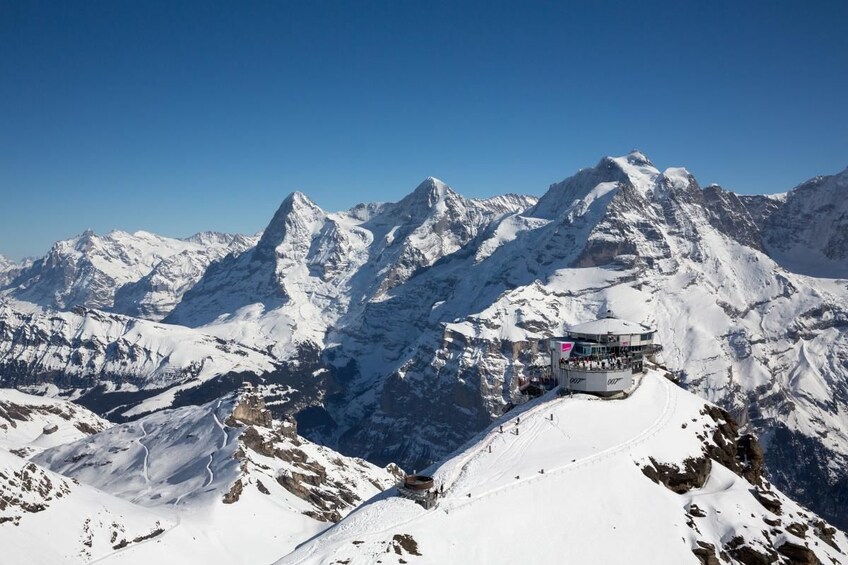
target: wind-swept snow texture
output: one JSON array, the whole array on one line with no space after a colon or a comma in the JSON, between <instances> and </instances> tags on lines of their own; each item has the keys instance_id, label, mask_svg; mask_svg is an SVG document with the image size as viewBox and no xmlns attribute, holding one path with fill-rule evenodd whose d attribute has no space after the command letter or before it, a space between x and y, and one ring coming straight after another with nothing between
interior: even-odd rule
<instances>
[{"instance_id":1,"label":"wind-swept snow texture","mask_svg":"<svg viewBox=\"0 0 848 565\"><path fill-rule=\"evenodd\" d=\"M0 448L0 564L77 564L92 563L125 547L142 544L161 535L174 526L174 522L159 514L52 472Z\"/></svg>"},{"instance_id":2,"label":"wind-swept snow texture","mask_svg":"<svg viewBox=\"0 0 848 565\"><path fill-rule=\"evenodd\" d=\"M393 484L393 475L361 460L346 457L298 437L292 423L267 421L271 427L245 423L232 418L239 398L229 397L202 405L162 411L130 423L118 425L83 440L49 449L36 458L39 464L173 520L175 524L154 543L127 547L104 559L104 563L146 564L152 562L174 563L244 564L267 563L327 527L328 515L341 520L359 501L367 499Z\"/></svg>"},{"instance_id":3,"label":"wind-swept snow texture","mask_svg":"<svg viewBox=\"0 0 848 565\"><path fill-rule=\"evenodd\" d=\"M579 563L678 565L703 563L695 552L709 550L709 555L739 563L769 562L796 563L801 556L816 558L823 563L848 563L848 539L768 485L756 486L715 460L700 464L708 470L701 484L685 484L676 492L652 481L643 470L655 463L684 468L686 459L706 461L704 451L718 447L715 438L726 424L704 401L666 381L659 372L650 372L630 399L607 401L584 395L561 398L550 395L496 422L436 468L427 470L445 490L437 508L429 511L390 492L373 499L330 530L303 545L277 564L468 563L533 563L546 564ZM766 560L751 561L756 552Z\"/></svg>"},{"instance_id":4,"label":"wind-swept snow texture","mask_svg":"<svg viewBox=\"0 0 848 565\"><path fill-rule=\"evenodd\" d=\"M168 390L147 400L136 412L141 413L169 406L179 388L194 387L209 379L223 374L244 372L261 374L274 368L274 360L266 354L243 346L233 341L211 336L196 330L152 322L96 310L78 309L72 312L57 312L29 303L0 297L0 381L21 386L44 384L86 390L98 386L110 391L118 390L129 393L145 389L150 397L155 391Z\"/></svg>"}]
</instances>

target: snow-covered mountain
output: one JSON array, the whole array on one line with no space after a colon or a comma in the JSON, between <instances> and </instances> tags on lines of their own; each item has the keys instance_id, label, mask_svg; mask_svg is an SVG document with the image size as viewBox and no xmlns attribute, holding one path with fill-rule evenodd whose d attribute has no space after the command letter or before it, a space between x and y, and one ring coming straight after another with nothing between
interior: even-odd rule
<instances>
[{"instance_id":1,"label":"snow-covered mountain","mask_svg":"<svg viewBox=\"0 0 848 565\"><path fill-rule=\"evenodd\" d=\"M26 268L32 263L29 259L19 263L12 261L0 254L0 289L5 286L19 274L19 272Z\"/></svg>"},{"instance_id":2,"label":"snow-covered mountain","mask_svg":"<svg viewBox=\"0 0 848 565\"><path fill-rule=\"evenodd\" d=\"M515 393L517 378L533 364L545 361L537 354L545 338L563 333L565 326L602 316L611 306L620 317L657 325L668 363L691 389L724 406L764 436L776 483L835 521L845 520L845 463L848 452L848 422L845 417L847 370L840 360L848 354L845 307L848 291L844 282L789 273L765 253L755 217L739 198L715 185L703 190L685 169L673 168L661 173L642 153L606 159L553 187L529 210L496 219L458 250L389 289L374 293L328 325L324 358L341 388L317 408L325 416L303 426L307 435L378 462L400 461L412 469L439 458L494 418ZM800 449L811 462L807 467L791 464ZM370 263L362 268L376 284L382 284ZM292 298L287 307L294 311L299 303Z\"/></svg>"},{"instance_id":3,"label":"snow-covered mountain","mask_svg":"<svg viewBox=\"0 0 848 565\"><path fill-rule=\"evenodd\" d=\"M762 210L755 217L760 225L769 254L782 265L793 271L819 277L848 277L848 168L836 175L816 177L798 186L786 194L762 203L762 197L748 197L748 202Z\"/></svg>"},{"instance_id":4,"label":"snow-covered mountain","mask_svg":"<svg viewBox=\"0 0 848 565\"><path fill-rule=\"evenodd\" d=\"M176 403L205 402L239 385L233 373L263 378L275 414L297 414L302 434L341 451L384 464L395 460L411 470L440 459L492 421L515 396L517 379L544 361L544 339L613 309L618 316L657 326L667 364L689 389L726 408L763 438L772 482L841 527L848 527L848 366L848 288L844 280L812 277L806 272L840 277L840 239L845 233L839 197L846 173L810 182L780 197L740 197L715 185L701 189L693 175L681 168L658 169L645 155L635 152L621 157L609 157L553 186L539 199L506 195L485 201L465 199L438 180L428 179L398 203L361 205L345 212L327 213L299 192L287 197L255 246L212 263L161 324L137 322L127 340L97 337L96 344L114 344L127 379L143 393L170 384L196 388L190 396L156 390L148 403L115 411L123 418ZM77 365L72 359L90 359L89 341L75 339L77 328L100 335L105 327L132 325L133 319L91 311L78 315L41 310L32 320L16 302L0 312L0 364L17 385L33 374L66 387L92 386L104 376L117 383L111 364ZM797 268L788 257L820 257L815 270ZM206 358L203 384L185 379ZM122 353L135 343L146 344L134 360ZM99 413L125 403L118 394ZM819 220L831 227L832 238L818 231ZM206 347L216 343L231 350L222 354ZM175 367L180 377L168 380L168 367Z\"/></svg>"},{"instance_id":5,"label":"snow-covered mountain","mask_svg":"<svg viewBox=\"0 0 848 565\"><path fill-rule=\"evenodd\" d=\"M463 198L438 179L428 178L409 195L397 203L361 206L346 212L327 214L301 193L294 193L285 199L267 227L255 248L237 257L231 257L212 266L165 321L190 326L206 326L205 331L219 335L237 335L256 347L269 348L278 356L290 356L299 343L324 344L325 337L332 326L357 315L369 301L383 299L391 289L404 283L418 273L461 249L495 219L524 209L536 200L530 197L507 195L485 200L471 200Z\"/></svg>"},{"instance_id":6,"label":"snow-covered mountain","mask_svg":"<svg viewBox=\"0 0 848 565\"><path fill-rule=\"evenodd\" d=\"M58 312L28 303L0 297L0 381L4 386L31 387L35 390L56 393L56 387L78 391L74 398L86 392L93 394L80 400L103 414L116 407L131 415L171 406L180 391L195 388L212 378L235 373L262 374L275 368L274 360L266 354L192 329L162 324L102 311L78 308L71 312ZM132 412L132 407L143 400L142 404Z\"/></svg>"},{"instance_id":7,"label":"snow-covered mountain","mask_svg":"<svg viewBox=\"0 0 848 565\"><path fill-rule=\"evenodd\" d=\"M733 563L848 563L848 538L814 514L792 502L762 476L762 451L753 437L738 434L738 427L727 413L666 381L660 372L649 372L633 395L623 400L602 400L586 395L558 398L553 394L524 406L488 427L441 465L428 470L441 493L436 509L426 510L390 491L371 500L336 526L304 544L277 564L468 563L583 563L671 565Z\"/></svg>"},{"instance_id":8,"label":"snow-covered mountain","mask_svg":"<svg viewBox=\"0 0 848 565\"><path fill-rule=\"evenodd\" d=\"M169 238L142 231L131 233L113 231L103 237L89 230L77 237L55 243L47 255L18 272L5 283L17 298L50 307L70 309L76 306L105 309L156 320L163 318L180 299L183 293L199 279L209 264L231 253L239 253L255 243L255 238L211 232L200 233L186 239Z\"/></svg>"},{"instance_id":9,"label":"snow-covered mountain","mask_svg":"<svg viewBox=\"0 0 848 565\"><path fill-rule=\"evenodd\" d=\"M0 448L0 539L3 563L30 563L75 564L91 563L123 548L132 547L157 538L174 525L158 514L53 472Z\"/></svg>"},{"instance_id":10,"label":"snow-covered mountain","mask_svg":"<svg viewBox=\"0 0 848 565\"><path fill-rule=\"evenodd\" d=\"M68 401L31 395L12 389L0 389L0 447L26 458L45 449L80 439L104 430L113 424L80 406Z\"/></svg>"},{"instance_id":11,"label":"snow-covered mountain","mask_svg":"<svg viewBox=\"0 0 848 565\"><path fill-rule=\"evenodd\" d=\"M154 543L119 547L103 563L200 562L212 564L268 562L345 516L354 506L393 484L396 476L359 459L347 458L326 448L311 443L297 435L296 425L290 421L274 421L258 396L247 394L220 399L203 405L162 411L127 424L118 425L79 441L50 449L37 456L34 462L125 501L160 516L168 525ZM16 546L28 546L29 540L17 540Z\"/></svg>"}]
</instances>

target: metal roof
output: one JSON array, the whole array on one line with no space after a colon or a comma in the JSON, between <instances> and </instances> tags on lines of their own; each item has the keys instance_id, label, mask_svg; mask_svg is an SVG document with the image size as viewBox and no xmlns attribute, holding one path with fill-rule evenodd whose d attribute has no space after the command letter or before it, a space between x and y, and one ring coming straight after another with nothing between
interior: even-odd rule
<instances>
[{"instance_id":1,"label":"metal roof","mask_svg":"<svg viewBox=\"0 0 848 565\"><path fill-rule=\"evenodd\" d=\"M625 320L608 317L572 326L567 330L571 333L598 335L605 335L609 334L616 335L626 335L653 332L654 330L641 324Z\"/></svg>"}]
</instances>

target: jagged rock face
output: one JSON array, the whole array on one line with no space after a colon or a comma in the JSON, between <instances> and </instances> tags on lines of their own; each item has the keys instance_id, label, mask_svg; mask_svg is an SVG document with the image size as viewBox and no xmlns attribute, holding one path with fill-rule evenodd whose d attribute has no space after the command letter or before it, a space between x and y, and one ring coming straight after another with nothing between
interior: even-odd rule
<instances>
[{"instance_id":1,"label":"jagged rock face","mask_svg":"<svg viewBox=\"0 0 848 565\"><path fill-rule=\"evenodd\" d=\"M3 559L16 563L31 561L50 563L67 562L88 562L103 557L121 548L160 535L170 523L143 509L136 510L131 504L94 490L71 479L52 472L31 461L19 458L0 448L0 542L3 546Z\"/></svg>"},{"instance_id":2,"label":"jagged rock face","mask_svg":"<svg viewBox=\"0 0 848 565\"><path fill-rule=\"evenodd\" d=\"M255 425L265 427L272 427L272 416L270 411L266 409L265 404L260 395L250 393L248 394L243 394L239 401L234 408L231 416L234 421L249 425Z\"/></svg>"},{"instance_id":3,"label":"jagged rock face","mask_svg":"<svg viewBox=\"0 0 848 565\"><path fill-rule=\"evenodd\" d=\"M807 541L802 544L791 541L790 536L804 540L809 532L815 532L818 539L841 552L842 548L833 543L826 524L801 512L784 512L782 497L762 475L764 466L763 450L756 438L748 433L740 435L738 423L725 411L707 404L700 413L709 415L715 424L712 434L706 433L697 435L703 445L703 456L686 458L681 465L659 462L651 456L650 463L641 469L648 478L680 495L704 487L711 473L713 460L752 484L751 494L772 517L764 517L765 524L769 526L765 538L769 543L750 543L742 536L735 536L718 548L713 544L700 540L693 552L703 565L716 565L730 557L742 563L776 563L781 555L792 563L821 563ZM708 516L695 502L689 504L687 514L688 526L698 532L697 519Z\"/></svg>"},{"instance_id":4,"label":"jagged rock face","mask_svg":"<svg viewBox=\"0 0 848 565\"><path fill-rule=\"evenodd\" d=\"M206 232L183 240L168 238L145 232L128 233L115 231L101 237L89 230L78 237L56 243L47 255L17 273L6 284L12 294L18 298L45 306L67 309L79 306L104 309L151 319L161 319L181 298L183 293L196 282L211 263L230 253L238 253L256 243L254 239L243 236Z\"/></svg>"},{"instance_id":5,"label":"jagged rock face","mask_svg":"<svg viewBox=\"0 0 848 565\"><path fill-rule=\"evenodd\" d=\"M219 261L230 255L239 255L257 242L253 237L206 232L190 237L186 241L196 245L165 258L158 262L149 273L137 281L120 286L115 294L113 311L150 320L160 320L167 316L180 301L185 293L196 284L212 263Z\"/></svg>"},{"instance_id":6,"label":"jagged rock face","mask_svg":"<svg viewBox=\"0 0 848 565\"><path fill-rule=\"evenodd\" d=\"M0 473L0 488L4 493L0 500L0 523L9 522L17 526L26 513L35 513L45 511L50 504L70 493L70 480L59 480L54 483L50 476L33 463L27 463L18 468L8 468Z\"/></svg>"},{"instance_id":7,"label":"jagged rock face","mask_svg":"<svg viewBox=\"0 0 848 565\"><path fill-rule=\"evenodd\" d=\"M25 260L20 263L13 262L2 255L0 255L0 290L6 286L17 277L20 272L30 266L32 260Z\"/></svg>"},{"instance_id":8,"label":"jagged rock face","mask_svg":"<svg viewBox=\"0 0 848 565\"><path fill-rule=\"evenodd\" d=\"M709 215L710 223L721 232L727 234L740 243L757 250L764 251L762 236L756 223L749 210L739 196L731 192L726 191L715 185L710 185L703 190L704 200L704 207Z\"/></svg>"},{"instance_id":9,"label":"jagged rock face","mask_svg":"<svg viewBox=\"0 0 848 565\"><path fill-rule=\"evenodd\" d=\"M790 270L814 276L833 277L848 277L848 199L844 196L848 190L848 169L836 175L817 177L800 185L779 200L773 200L762 207L762 200L750 199L754 214L759 213L762 233L769 254Z\"/></svg>"},{"instance_id":10,"label":"jagged rock face","mask_svg":"<svg viewBox=\"0 0 848 565\"><path fill-rule=\"evenodd\" d=\"M726 411L714 405L705 405L700 415L708 415L714 423L711 433L696 434L702 445L702 455L685 459L681 465L659 462L651 456L650 464L643 467L643 473L652 480L679 494L703 487L711 472L713 461L719 463L756 487L755 497L770 489L768 482L763 480L764 460L764 452L756 437L750 434L739 434L739 426L735 419ZM759 497L762 502L768 500L767 491Z\"/></svg>"},{"instance_id":11,"label":"jagged rock face","mask_svg":"<svg viewBox=\"0 0 848 565\"><path fill-rule=\"evenodd\" d=\"M11 389L0 389L0 448L4 448L22 457L30 457L35 453L47 448L79 439L99 432L109 427L111 423L82 407L68 401L46 398L27 394Z\"/></svg>"}]
</instances>

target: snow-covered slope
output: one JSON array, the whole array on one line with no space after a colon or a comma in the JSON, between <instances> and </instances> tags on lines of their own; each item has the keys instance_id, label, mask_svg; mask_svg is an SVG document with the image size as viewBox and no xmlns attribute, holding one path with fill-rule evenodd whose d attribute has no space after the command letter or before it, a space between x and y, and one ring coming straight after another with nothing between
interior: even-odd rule
<instances>
[{"instance_id":1,"label":"snow-covered slope","mask_svg":"<svg viewBox=\"0 0 848 565\"><path fill-rule=\"evenodd\" d=\"M785 267L793 271L819 277L848 277L848 168L838 174L829 176L820 176L803 183L784 195L771 199L772 206L767 206L755 216L762 227L763 235L769 254ZM749 201L754 205L760 204L760 201L749 197Z\"/></svg>"},{"instance_id":2,"label":"snow-covered slope","mask_svg":"<svg viewBox=\"0 0 848 565\"><path fill-rule=\"evenodd\" d=\"M128 548L107 559L105 563L193 562L213 563L263 563L326 528L328 520L338 520L361 501L392 485L395 476L364 461L343 456L298 437L293 422L273 421L259 398L248 394L239 398L229 397L203 405L163 411L128 424L119 425L78 442L47 450L36 458L40 464L116 496L173 518L180 525L168 531L156 544Z\"/></svg>"},{"instance_id":3,"label":"snow-covered slope","mask_svg":"<svg viewBox=\"0 0 848 565\"><path fill-rule=\"evenodd\" d=\"M334 527L280 560L278 564L467 563L582 563L674 565L727 562L742 563L848 563L848 539L812 513L794 503L761 477L761 453L752 437L737 435L737 429L726 413L666 381L660 373L651 372L629 399L608 401L584 395L561 398L550 395L496 422L441 465L426 471L444 491L437 508L427 511L410 501L386 493L369 502Z\"/></svg>"},{"instance_id":4,"label":"snow-covered slope","mask_svg":"<svg viewBox=\"0 0 848 565\"><path fill-rule=\"evenodd\" d=\"M175 394L181 389L195 387L212 378L230 373L262 374L274 368L273 360L266 354L189 328L161 324L125 316L78 308L72 312L57 312L28 303L0 298L0 383L20 387L50 384L82 391L98 388L98 394L120 391L116 401L107 402L113 407L126 404L125 409L143 399L146 403L143 412L171 405ZM162 396L148 398L157 393Z\"/></svg>"},{"instance_id":5,"label":"snow-covered slope","mask_svg":"<svg viewBox=\"0 0 848 565\"><path fill-rule=\"evenodd\" d=\"M14 274L12 271L16 268L16 264L4 256L0 254L0 286L4 286L7 282Z\"/></svg>"},{"instance_id":6,"label":"snow-covered slope","mask_svg":"<svg viewBox=\"0 0 848 565\"><path fill-rule=\"evenodd\" d=\"M788 273L762 252L754 221L741 201L716 186L703 191L685 169L658 170L640 153L618 158L609 158L553 187L526 213L504 217L459 251L392 290L384 300L367 302L359 316L347 318L329 334L326 356L344 377L344 391L323 404L331 423L305 432L375 461L401 460L411 469L437 459L467 438L465 430L480 429L498 414L514 393L517 381L534 364L543 362L544 339L562 334L566 326L603 316L610 307L621 317L657 326L668 364L692 390L732 410L742 421L750 421L766 440L774 481L834 521L848 523L845 462L848 455L848 370L841 361L848 353L848 287L842 282ZM812 464L800 467L791 463L802 449Z\"/></svg>"},{"instance_id":7,"label":"snow-covered slope","mask_svg":"<svg viewBox=\"0 0 848 565\"><path fill-rule=\"evenodd\" d=\"M6 286L19 275L20 272L28 268L32 263L32 259L27 258L20 262L15 262L10 260L2 255L0 255L0 290Z\"/></svg>"},{"instance_id":8,"label":"snow-covered slope","mask_svg":"<svg viewBox=\"0 0 848 565\"><path fill-rule=\"evenodd\" d=\"M0 561L10 564L26 563L43 564L77 564L90 563L127 547L134 547L156 539L175 524L158 514L52 472L0 448Z\"/></svg>"},{"instance_id":9,"label":"snow-covered slope","mask_svg":"<svg viewBox=\"0 0 848 565\"><path fill-rule=\"evenodd\" d=\"M47 448L75 441L108 428L112 424L86 409L71 402L31 395L12 389L0 389L0 447L22 456L28 457Z\"/></svg>"},{"instance_id":10,"label":"snow-covered slope","mask_svg":"<svg viewBox=\"0 0 848 565\"><path fill-rule=\"evenodd\" d=\"M213 232L203 232L183 240L186 244L186 249L162 259L141 279L118 288L115 295L113 311L153 320L162 320L180 301L184 293L197 283L211 263L222 259L229 254L237 255L256 244L259 238L240 235L232 235Z\"/></svg>"},{"instance_id":11,"label":"snow-covered slope","mask_svg":"<svg viewBox=\"0 0 848 565\"><path fill-rule=\"evenodd\" d=\"M114 231L101 237L90 230L77 237L55 243L48 254L17 274L9 281L11 293L18 298L45 306L68 309L78 306L115 310L119 312L159 320L178 302L184 292L198 280L208 265L230 253L238 253L254 244L256 239L244 236L206 232L184 239L173 239L142 231L131 233Z\"/></svg>"}]
</instances>

